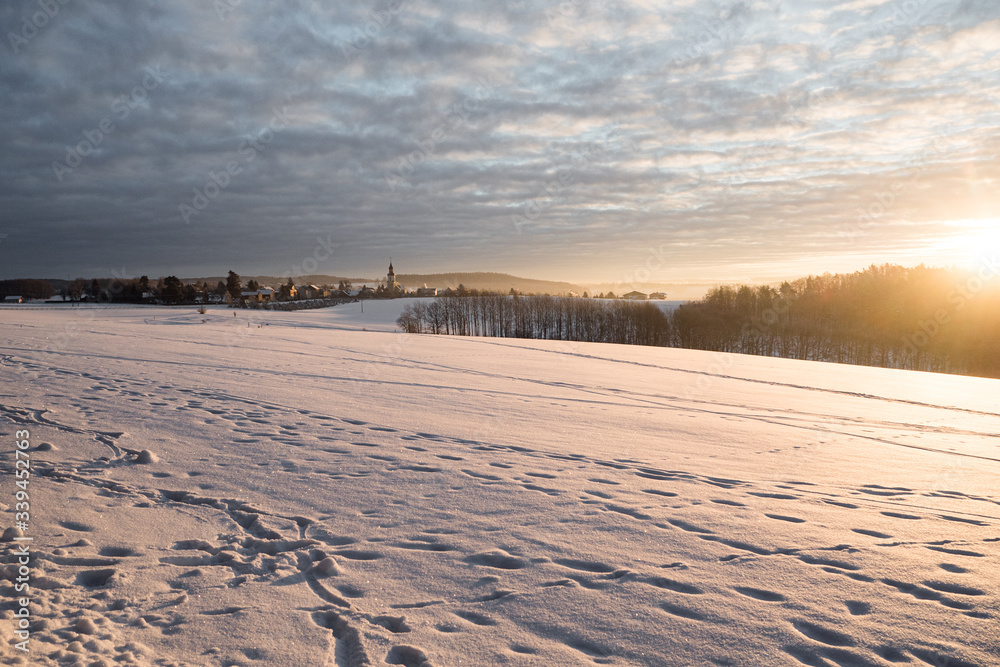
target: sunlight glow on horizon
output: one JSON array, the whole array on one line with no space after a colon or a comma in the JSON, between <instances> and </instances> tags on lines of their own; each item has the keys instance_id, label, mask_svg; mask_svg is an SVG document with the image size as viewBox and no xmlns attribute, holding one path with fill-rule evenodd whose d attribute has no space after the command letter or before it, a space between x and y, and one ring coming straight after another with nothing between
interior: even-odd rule
<instances>
[{"instance_id":1,"label":"sunlight glow on horizon","mask_svg":"<svg viewBox=\"0 0 1000 667\"><path fill-rule=\"evenodd\" d=\"M955 226L958 233L953 237L931 246L937 250L945 265L955 265L967 268L972 268L981 264L986 260L992 258L1000 249L1000 218L990 218L988 219L951 221L947 223Z\"/></svg>"},{"instance_id":2,"label":"sunlight glow on horizon","mask_svg":"<svg viewBox=\"0 0 1000 667\"><path fill-rule=\"evenodd\" d=\"M561 275L545 275L545 279L560 279L581 284L620 281L635 272L649 278L637 282L649 284L776 284L786 280L791 281L811 275L848 274L864 270L873 265L894 264L911 268L922 264L929 267L974 269L1000 253L1000 218L945 220L928 223L938 233L929 233L874 252L871 247L802 255L793 259L784 256L779 259L739 255L736 242L723 249L731 261L698 253L701 244L694 242L677 242L668 245L676 254L670 252L659 271L643 272L640 261L634 269L625 264L616 270L608 266L591 268L600 275L582 276L575 271ZM540 274L531 277L543 278Z\"/></svg>"}]
</instances>

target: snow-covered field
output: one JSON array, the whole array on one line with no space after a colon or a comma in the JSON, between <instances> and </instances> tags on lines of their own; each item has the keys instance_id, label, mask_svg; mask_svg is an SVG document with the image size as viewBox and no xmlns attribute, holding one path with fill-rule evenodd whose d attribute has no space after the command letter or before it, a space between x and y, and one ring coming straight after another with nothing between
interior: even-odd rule
<instances>
[{"instance_id":1,"label":"snow-covered field","mask_svg":"<svg viewBox=\"0 0 1000 667\"><path fill-rule=\"evenodd\" d=\"M0 620L0 663L34 665L413 666L559 665L765 665L962 667L1000 665L1000 381L669 349L502 339L414 336L392 333L401 302L371 302L315 311L271 312L150 308L0 308L0 492L5 528L15 521L15 431L30 431L30 633L29 654L14 648L18 541L2 544L4 605Z\"/></svg>"}]
</instances>

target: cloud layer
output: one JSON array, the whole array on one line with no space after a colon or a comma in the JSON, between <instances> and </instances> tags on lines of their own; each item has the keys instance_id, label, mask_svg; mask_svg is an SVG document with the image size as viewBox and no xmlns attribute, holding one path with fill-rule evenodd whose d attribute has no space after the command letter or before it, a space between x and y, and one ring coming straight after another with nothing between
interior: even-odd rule
<instances>
[{"instance_id":1,"label":"cloud layer","mask_svg":"<svg viewBox=\"0 0 1000 667\"><path fill-rule=\"evenodd\" d=\"M478 8L456 1L389 0L362 4L248 0L187 1L17 0L0 7L6 54L0 62L0 262L0 276L218 275L233 267L243 273L293 275L296 271L376 275L391 253L400 271L498 270L554 279L619 281L658 255L654 280L757 280L860 267L873 261L946 263L943 244L975 222L1000 218L997 151L1000 144L1000 7L993 0L805 2L508 1Z\"/></svg>"}]
</instances>

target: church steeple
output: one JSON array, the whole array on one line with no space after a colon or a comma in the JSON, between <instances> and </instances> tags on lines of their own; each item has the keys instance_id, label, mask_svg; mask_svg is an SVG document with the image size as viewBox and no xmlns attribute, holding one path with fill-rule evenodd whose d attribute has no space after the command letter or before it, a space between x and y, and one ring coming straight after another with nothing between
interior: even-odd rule
<instances>
[{"instance_id":1,"label":"church steeple","mask_svg":"<svg viewBox=\"0 0 1000 667\"><path fill-rule=\"evenodd\" d=\"M387 287L391 290L396 287L395 275L394 270L392 263L391 256L390 261L386 283Z\"/></svg>"}]
</instances>

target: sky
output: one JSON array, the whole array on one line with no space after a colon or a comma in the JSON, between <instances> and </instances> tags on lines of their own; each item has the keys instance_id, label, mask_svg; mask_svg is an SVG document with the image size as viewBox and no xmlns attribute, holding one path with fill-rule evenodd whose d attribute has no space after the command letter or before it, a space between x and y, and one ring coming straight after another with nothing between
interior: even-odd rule
<instances>
[{"instance_id":1,"label":"sky","mask_svg":"<svg viewBox=\"0 0 1000 667\"><path fill-rule=\"evenodd\" d=\"M565 281L764 282L816 273L859 270L873 263L972 264L999 247L1000 5L994 0L883 0L754 2L545 0L327 3L316 1L206 0L9 0L0 9L0 277L219 276L232 269L244 275L382 275L391 256L398 274L488 270Z\"/></svg>"}]
</instances>

